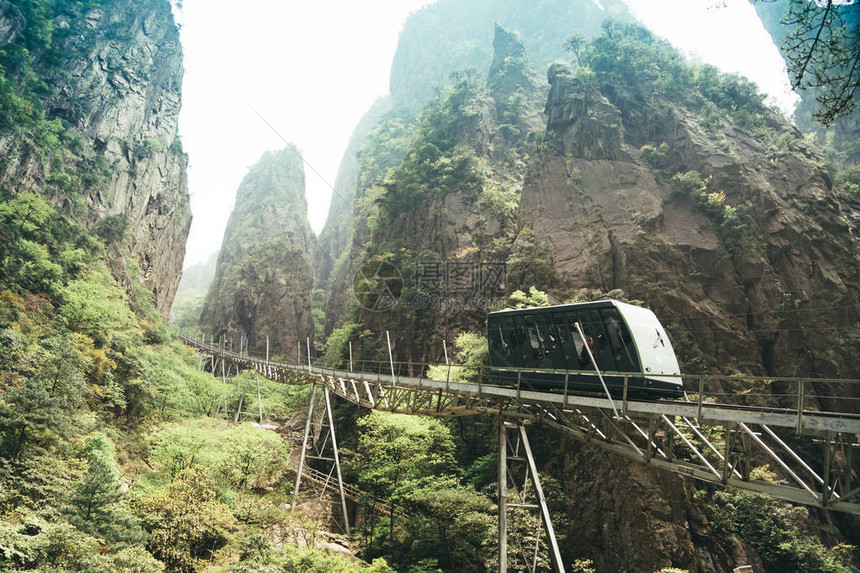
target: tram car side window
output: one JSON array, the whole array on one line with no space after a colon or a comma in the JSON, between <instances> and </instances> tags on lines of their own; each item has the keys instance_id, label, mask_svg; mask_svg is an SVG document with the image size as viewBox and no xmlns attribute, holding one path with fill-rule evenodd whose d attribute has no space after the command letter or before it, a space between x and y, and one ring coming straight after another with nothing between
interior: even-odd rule
<instances>
[{"instance_id":1,"label":"tram car side window","mask_svg":"<svg viewBox=\"0 0 860 573\"><path fill-rule=\"evenodd\" d=\"M510 364L511 353L512 349L511 328L512 320L508 317L498 319L491 323L488 332L489 345L493 360L492 363L506 364Z\"/></svg>"},{"instance_id":2,"label":"tram car side window","mask_svg":"<svg viewBox=\"0 0 860 573\"><path fill-rule=\"evenodd\" d=\"M613 300L600 300L592 302L531 309L499 311L488 316L488 341L492 366L510 369L538 369L542 372L498 372L495 379L504 383L522 383L523 387L540 391L568 388L589 392L603 391L593 371L597 366L610 393L620 392L624 384L651 393L659 392L662 398L683 395L683 384L675 377L680 370L668 336L654 313L644 308Z\"/></svg>"},{"instance_id":3,"label":"tram car side window","mask_svg":"<svg viewBox=\"0 0 860 573\"><path fill-rule=\"evenodd\" d=\"M613 370L621 372L634 372L640 370L639 362L635 347L631 344L632 338L628 328L615 307L604 309L600 311L611 351L614 364Z\"/></svg>"},{"instance_id":4,"label":"tram car side window","mask_svg":"<svg viewBox=\"0 0 860 573\"><path fill-rule=\"evenodd\" d=\"M523 316L516 316L513 320L513 325L512 334L516 337L517 359L512 365L529 368L533 368L535 365L533 355L533 351L526 326L525 319Z\"/></svg>"},{"instance_id":5,"label":"tram car side window","mask_svg":"<svg viewBox=\"0 0 860 573\"><path fill-rule=\"evenodd\" d=\"M549 350L552 362L553 369L568 369L568 362L564 346L568 337L566 331L563 319L558 314L545 314L544 317L547 323L548 341Z\"/></svg>"}]
</instances>

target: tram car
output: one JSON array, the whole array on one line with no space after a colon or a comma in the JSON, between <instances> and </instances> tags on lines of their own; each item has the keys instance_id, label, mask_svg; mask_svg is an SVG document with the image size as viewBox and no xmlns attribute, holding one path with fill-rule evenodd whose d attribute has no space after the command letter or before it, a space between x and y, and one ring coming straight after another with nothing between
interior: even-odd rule
<instances>
[{"instance_id":1,"label":"tram car","mask_svg":"<svg viewBox=\"0 0 860 573\"><path fill-rule=\"evenodd\" d=\"M520 388L541 391L567 389L571 391L604 393L598 370L612 396L621 396L626 377L629 395L644 395L656 397L678 397L684 395L678 362L666 331L653 312L647 309L608 298L591 302L493 312L488 315L487 326L491 379L504 384L520 383Z\"/></svg>"}]
</instances>

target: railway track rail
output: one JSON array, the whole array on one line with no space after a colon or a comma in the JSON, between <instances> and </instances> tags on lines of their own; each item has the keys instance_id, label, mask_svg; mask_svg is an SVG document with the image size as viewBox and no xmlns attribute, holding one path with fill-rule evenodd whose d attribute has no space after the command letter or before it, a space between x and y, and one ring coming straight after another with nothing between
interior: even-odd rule
<instances>
[{"instance_id":1,"label":"railway track rail","mask_svg":"<svg viewBox=\"0 0 860 573\"><path fill-rule=\"evenodd\" d=\"M658 468L711 483L759 493L791 502L860 515L860 381L848 380L680 376L688 398L673 400L643 400L628 396L626 382L621 396L580 395L562 388L552 392L531 390L526 383L501 385L484 382L492 379L485 371L477 372L477 382L426 379L422 365L386 363L368 369L367 362L352 370L282 362L228 350L183 336L183 342L196 349L213 371L224 371L225 364L252 369L270 380L293 384L319 383L341 398L364 407L401 413L448 417L491 413L509 421L541 423L585 443ZM761 479L771 473L753 471L767 464L777 478ZM525 379L541 370L522 369L517 379Z\"/></svg>"}]
</instances>

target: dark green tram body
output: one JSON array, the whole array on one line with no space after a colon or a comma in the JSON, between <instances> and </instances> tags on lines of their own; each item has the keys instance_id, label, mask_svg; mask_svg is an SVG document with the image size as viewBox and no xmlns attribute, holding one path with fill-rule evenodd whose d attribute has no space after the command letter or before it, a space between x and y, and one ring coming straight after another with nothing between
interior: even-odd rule
<instances>
[{"instance_id":1,"label":"dark green tram body","mask_svg":"<svg viewBox=\"0 0 860 573\"><path fill-rule=\"evenodd\" d=\"M490 362L493 367L491 376L495 381L506 384L519 384L521 388L539 391L562 390L604 393L598 370L612 395L621 396L626 379L629 394L648 394L657 397L675 397L683 395L679 369L669 338L656 316L649 310L610 299L592 302L527 309L501 311L489 314L487 328Z\"/></svg>"}]
</instances>

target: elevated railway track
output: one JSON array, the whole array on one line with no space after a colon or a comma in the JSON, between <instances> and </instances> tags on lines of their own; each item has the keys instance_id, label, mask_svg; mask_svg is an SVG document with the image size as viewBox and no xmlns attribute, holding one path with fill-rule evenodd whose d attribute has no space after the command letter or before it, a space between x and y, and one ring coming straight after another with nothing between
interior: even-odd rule
<instances>
[{"instance_id":1,"label":"elevated railway track","mask_svg":"<svg viewBox=\"0 0 860 573\"><path fill-rule=\"evenodd\" d=\"M215 371L227 364L252 369L270 380L293 384L317 383L343 399L363 407L399 413L449 417L491 413L511 422L537 421L582 442L655 467L716 484L759 493L791 502L860 515L860 381L846 380L681 376L687 399L665 400L632 399L625 390L621 396L580 395L561 388L556 392L536 391L524 384L502 385L486 382L492 379L482 370L473 373L478 382L423 378L423 366L376 362L370 369L367 362L352 370L282 362L229 350L182 336L183 341L198 351ZM841 391L838 396L816 394L824 387ZM753 471L766 464L778 478L768 479L773 473ZM541 372L533 369L522 369L522 374Z\"/></svg>"}]
</instances>

